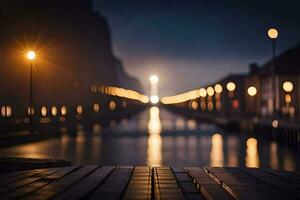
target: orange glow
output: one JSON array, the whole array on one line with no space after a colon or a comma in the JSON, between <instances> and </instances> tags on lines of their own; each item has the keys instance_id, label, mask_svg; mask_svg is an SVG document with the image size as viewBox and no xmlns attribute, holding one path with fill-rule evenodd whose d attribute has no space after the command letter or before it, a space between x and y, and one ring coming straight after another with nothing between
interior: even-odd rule
<instances>
[{"instance_id":1,"label":"orange glow","mask_svg":"<svg viewBox=\"0 0 300 200\"><path fill-rule=\"evenodd\" d=\"M185 93L177 94L179 95L169 96L161 98L161 102L164 104L173 104L187 102L187 101L195 99L200 97L200 94L204 96L203 89L196 89L198 90L193 90ZM205 95L206 97L206 93L205 91Z\"/></svg>"},{"instance_id":2,"label":"orange glow","mask_svg":"<svg viewBox=\"0 0 300 200\"><path fill-rule=\"evenodd\" d=\"M246 167L259 167L259 157L257 144L257 140L254 138L249 138L246 143L247 148L246 151Z\"/></svg>"},{"instance_id":3,"label":"orange glow","mask_svg":"<svg viewBox=\"0 0 300 200\"><path fill-rule=\"evenodd\" d=\"M95 112L99 112L100 110L100 105L97 103L96 102L93 106L94 113Z\"/></svg>"},{"instance_id":4,"label":"orange glow","mask_svg":"<svg viewBox=\"0 0 300 200\"><path fill-rule=\"evenodd\" d=\"M198 108L198 102L196 101L192 101L191 106L191 107L193 110L197 110Z\"/></svg>"},{"instance_id":5,"label":"orange glow","mask_svg":"<svg viewBox=\"0 0 300 200\"><path fill-rule=\"evenodd\" d=\"M83 112L83 107L80 105L78 105L76 109L77 114L82 114Z\"/></svg>"},{"instance_id":6,"label":"orange glow","mask_svg":"<svg viewBox=\"0 0 300 200\"><path fill-rule=\"evenodd\" d=\"M227 90L231 92L235 90L236 88L236 86L234 82L228 82L226 86Z\"/></svg>"},{"instance_id":7,"label":"orange glow","mask_svg":"<svg viewBox=\"0 0 300 200\"><path fill-rule=\"evenodd\" d=\"M56 106L52 106L51 110L52 116L56 116L57 114L57 107Z\"/></svg>"},{"instance_id":8,"label":"orange glow","mask_svg":"<svg viewBox=\"0 0 300 200\"><path fill-rule=\"evenodd\" d=\"M12 114L12 107L10 106L2 106L1 109L1 115L4 117L10 117Z\"/></svg>"},{"instance_id":9,"label":"orange glow","mask_svg":"<svg viewBox=\"0 0 300 200\"><path fill-rule=\"evenodd\" d=\"M210 155L210 165L214 167L223 167L224 163L223 143L223 141L222 135L218 134L220 133L215 133L212 137L212 143Z\"/></svg>"},{"instance_id":10,"label":"orange glow","mask_svg":"<svg viewBox=\"0 0 300 200\"><path fill-rule=\"evenodd\" d=\"M287 92L292 92L293 88L293 83L290 81L285 81L282 86L284 91Z\"/></svg>"},{"instance_id":11,"label":"orange glow","mask_svg":"<svg viewBox=\"0 0 300 200\"><path fill-rule=\"evenodd\" d=\"M291 95L287 94L286 96L285 94L285 102L287 103L291 103Z\"/></svg>"},{"instance_id":12,"label":"orange glow","mask_svg":"<svg viewBox=\"0 0 300 200\"><path fill-rule=\"evenodd\" d=\"M223 90L222 85L220 84L216 84L214 87L216 93L220 94Z\"/></svg>"},{"instance_id":13,"label":"orange glow","mask_svg":"<svg viewBox=\"0 0 300 200\"><path fill-rule=\"evenodd\" d=\"M31 51L28 51L26 55L27 59L30 59L28 60L33 61L36 57L36 53L34 51L30 50Z\"/></svg>"},{"instance_id":14,"label":"orange glow","mask_svg":"<svg viewBox=\"0 0 300 200\"><path fill-rule=\"evenodd\" d=\"M278 36L278 32L275 28L271 28L268 30L268 34L269 38L274 39L276 39Z\"/></svg>"},{"instance_id":15,"label":"orange glow","mask_svg":"<svg viewBox=\"0 0 300 200\"><path fill-rule=\"evenodd\" d=\"M34 108L28 107L27 111L28 115L34 115Z\"/></svg>"},{"instance_id":16,"label":"orange glow","mask_svg":"<svg viewBox=\"0 0 300 200\"><path fill-rule=\"evenodd\" d=\"M213 96L215 91L214 92L214 88L213 87L209 87L208 86L207 91L208 96Z\"/></svg>"},{"instance_id":17,"label":"orange glow","mask_svg":"<svg viewBox=\"0 0 300 200\"><path fill-rule=\"evenodd\" d=\"M64 116L67 114L67 107L66 106L62 106L61 109L61 115Z\"/></svg>"},{"instance_id":18,"label":"orange glow","mask_svg":"<svg viewBox=\"0 0 300 200\"><path fill-rule=\"evenodd\" d=\"M202 97L206 97L207 93L205 88L200 88L199 93L201 98Z\"/></svg>"},{"instance_id":19,"label":"orange glow","mask_svg":"<svg viewBox=\"0 0 300 200\"><path fill-rule=\"evenodd\" d=\"M114 111L116 108L116 103L114 101L110 101L109 103L109 107L111 111Z\"/></svg>"},{"instance_id":20,"label":"orange glow","mask_svg":"<svg viewBox=\"0 0 300 200\"><path fill-rule=\"evenodd\" d=\"M101 89L101 93L104 93L108 95L116 96L129 99L135 100L139 101L143 103L148 103L149 101L149 97L145 95L139 93L135 91L122 88L106 86L102 86Z\"/></svg>"},{"instance_id":21,"label":"orange glow","mask_svg":"<svg viewBox=\"0 0 300 200\"><path fill-rule=\"evenodd\" d=\"M41 109L41 114L43 117L47 116L47 107L46 106L42 106Z\"/></svg>"},{"instance_id":22,"label":"orange glow","mask_svg":"<svg viewBox=\"0 0 300 200\"><path fill-rule=\"evenodd\" d=\"M251 96L255 96L257 94L257 90L254 86L250 86L247 91L250 97Z\"/></svg>"},{"instance_id":23,"label":"orange glow","mask_svg":"<svg viewBox=\"0 0 300 200\"><path fill-rule=\"evenodd\" d=\"M278 128L279 122L278 120L273 120L272 123L272 127L274 128Z\"/></svg>"}]
</instances>

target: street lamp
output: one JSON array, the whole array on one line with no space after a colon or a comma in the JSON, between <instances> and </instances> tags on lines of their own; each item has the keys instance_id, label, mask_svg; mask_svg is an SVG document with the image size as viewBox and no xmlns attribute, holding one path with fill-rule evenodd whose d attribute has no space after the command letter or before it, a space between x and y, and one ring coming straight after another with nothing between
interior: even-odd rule
<instances>
[{"instance_id":1,"label":"street lamp","mask_svg":"<svg viewBox=\"0 0 300 200\"><path fill-rule=\"evenodd\" d=\"M254 86L250 86L247 91L249 96L253 97L254 96L257 94L257 90Z\"/></svg>"},{"instance_id":2,"label":"street lamp","mask_svg":"<svg viewBox=\"0 0 300 200\"><path fill-rule=\"evenodd\" d=\"M287 93L285 96L285 101L286 105L285 107L287 115L290 117L290 109L289 105L290 105L292 99L290 94L288 93L291 93L293 91L293 87L294 87L292 82L290 81L285 81L282 85L283 90Z\"/></svg>"},{"instance_id":3,"label":"street lamp","mask_svg":"<svg viewBox=\"0 0 300 200\"><path fill-rule=\"evenodd\" d=\"M270 28L267 33L268 33L268 37L271 39L272 43L272 55L273 61L272 74L273 90L273 116L276 115L276 102L275 104L276 98L276 89L275 84L276 86L275 73L276 68L275 57L275 50L276 44L275 42L279 34L277 29L273 28Z\"/></svg>"},{"instance_id":4,"label":"street lamp","mask_svg":"<svg viewBox=\"0 0 300 200\"><path fill-rule=\"evenodd\" d=\"M30 118L31 128L31 132L33 132L33 79L32 81L33 77L33 62L36 58L36 53L32 50L31 50L27 52L26 56L27 58L30 62L30 89L29 94L30 92L29 99L29 107L30 113L29 111Z\"/></svg>"},{"instance_id":5,"label":"street lamp","mask_svg":"<svg viewBox=\"0 0 300 200\"><path fill-rule=\"evenodd\" d=\"M150 102L153 104L157 104L159 102L158 91L158 83L159 79L157 75L151 75L149 78L151 86L150 97Z\"/></svg>"}]
</instances>

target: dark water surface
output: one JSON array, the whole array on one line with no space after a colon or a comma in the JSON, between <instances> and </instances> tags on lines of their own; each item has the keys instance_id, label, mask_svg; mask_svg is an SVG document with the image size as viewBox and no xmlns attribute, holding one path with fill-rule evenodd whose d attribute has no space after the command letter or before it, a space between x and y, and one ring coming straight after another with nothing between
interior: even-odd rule
<instances>
[{"instance_id":1,"label":"dark water surface","mask_svg":"<svg viewBox=\"0 0 300 200\"><path fill-rule=\"evenodd\" d=\"M95 125L93 131L88 133L83 130L79 130L75 133L62 133L61 138L54 138L39 142L16 146L0 150L0 156L38 158L46 158L65 159L70 161L74 164L129 165L147 165L156 166L161 165L184 166L235 166L260 167L296 171L300 171L300 157L298 152L287 147L279 145L276 141L270 141L263 139L254 138L242 133L229 133L219 129L214 126L205 124L198 124L192 120L188 120L178 116L169 113L163 110L160 112L157 107L151 107L150 109L130 120L124 120L118 125L112 122L110 127L100 131L99 125Z\"/></svg>"}]
</instances>

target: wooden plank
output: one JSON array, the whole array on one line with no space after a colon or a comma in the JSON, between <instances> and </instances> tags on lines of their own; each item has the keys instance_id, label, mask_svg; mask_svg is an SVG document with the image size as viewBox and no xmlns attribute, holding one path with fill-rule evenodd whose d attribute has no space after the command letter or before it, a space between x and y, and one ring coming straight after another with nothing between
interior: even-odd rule
<instances>
[{"instance_id":1,"label":"wooden plank","mask_svg":"<svg viewBox=\"0 0 300 200\"><path fill-rule=\"evenodd\" d=\"M153 171L154 181L154 195L155 199L184 199L184 196L180 188L172 171L169 167L155 167Z\"/></svg>"},{"instance_id":2,"label":"wooden plank","mask_svg":"<svg viewBox=\"0 0 300 200\"><path fill-rule=\"evenodd\" d=\"M49 169L34 169L36 170L27 171L24 173L18 173L20 172L9 174L8 177L0 180L0 187L2 187L7 184L8 184L21 180L25 178L31 177L41 173Z\"/></svg>"},{"instance_id":3,"label":"wooden plank","mask_svg":"<svg viewBox=\"0 0 300 200\"><path fill-rule=\"evenodd\" d=\"M104 166L99 168L98 168L73 187L57 196L57 197L53 198L57 200L70 199L74 200L77 199L81 199L87 196L101 184L103 183L103 182L115 168L116 167L108 166Z\"/></svg>"},{"instance_id":4,"label":"wooden plank","mask_svg":"<svg viewBox=\"0 0 300 200\"><path fill-rule=\"evenodd\" d=\"M211 200L229 200L236 199L232 196L218 183L207 173L206 173L204 169L199 167L187 167L186 169L188 173L192 178L194 182L197 186L198 190L200 190L202 194L206 199Z\"/></svg>"},{"instance_id":5,"label":"wooden plank","mask_svg":"<svg viewBox=\"0 0 300 200\"><path fill-rule=\"evenodd\" d=\"M247 187L252 189L256 191L263 199L280 200L284 199L288 199L288 196L281 192L275 189L268 184L265 183L261 181L255 177L245 172L239 168L233 168L229 167L231 168L224 168L241 182L246 185L247 185Z\"/></svg>"},{"instance_id":6,"label":"wooden plank","mask_svg":"<svg viewBox=\"0 0 300 200\"><path fill-rule=\"evenodd\" d=\"M29 184L24 187L19 188L8 194L4 197L1 199L15 199L23 197L27 198L26 197L30 194L58 179L68 174L74 170L75 170L79 167L77 166L73 167L64 167L60 169L56 172L38 180L34 182Z\"/></svg>"},{"instance_id":7,"label":"wooden plank","mask_svg":"<svg viewBox=\"0 0 300 200\"><path fill-rule=\"evenodd\" d=\"M125 193L123 199L137 199L150 200L151 198L151 186L152 180L151 182L152 176L152 172L150 167L146 166L143 167L141 166L137 167L135 167L132 173L132 175L129 183Z\"/></svg>"},{"instance_id":8,"label":"wooden plank","mask_svg":"<svg viewBox=\"0 0 300 200\"><path fill-rule=\"evenodd\" d=\"M258 199L256 200L262 199L258 193L255 190L251 189L246 185L242 183L236 178L232 175L229 173L223 168L206 167L205 169L208 174L213 178L229 193L236 199L242 199L249 200Z\"/></svg>"},{"instance_id":9,"label":"wooden plank","mask_svg":"<svg viewBox=\"0 0 300 200\"><path fill-rule=\"evenodd\" d=\"M70 173L62 178L58 178L54 175L50 175L49 177L56 180L32 193L27 197L25 198L32 199L47 199L55 196L71 187L82 179L88 174L90 173L98 167L96 166L85 166L74 170Z\"/></svg>"},{"instance_id":10,"label":"wooden plank","mask_svg":"<svg viewBox=\"0 0 300 200\"><path fill-rule=\"evenodd\" d=\"M89 199L106 199L110 200L119 199L122 195L130 179L131 173L132 173L133 167L117 167L109 176L100 186L100 187L95 190L89 197Z\"/></svg>"},{"instance_id":11,"label":"wooden plank","mask_svg":"<svg viewBox=\"0 0 300 200\"><path fill-rule=\"evenodd\" d=\"M300 199L300 193L295 184L291 184L281 179L277 176L275 176L262 170L253 168L248 168L246 169L242 169L242 170L251 175L255 177L261 181L271 186L275 189L282 192L283 193L289 197L289 199Z\"/></svg>"},{"instance_id":12,"label":"wooden plank","mask_svg":"<svg viewBox=\"0 0 300 200\"><path fill-rule=\"evenodd\" d=\"M199 193L199 192L196 185L194 184L192 179L191 178L188 174L186 170L182 167L178 167L174 168L172 166L173 175L174 173L177 182L182 191L185 198L186 199L197 199L201 200L205 198Z\"/></svg>"},{"instance_id":13,"label":"wooden plank","mask_svg":"<svg viewBox=\"0 0 300 200\"><path fill-rule=\"evenodd\" d=\"M49 169L44 171L33 176L22 179L15 182L10 183L1 187L0 190L0 194L2 195L6 193L12 192L14 190L23 186L25 186L40 179L52 174L58 171L60 169L58 168L51 168Z\"/></svg>"}]
</instances>

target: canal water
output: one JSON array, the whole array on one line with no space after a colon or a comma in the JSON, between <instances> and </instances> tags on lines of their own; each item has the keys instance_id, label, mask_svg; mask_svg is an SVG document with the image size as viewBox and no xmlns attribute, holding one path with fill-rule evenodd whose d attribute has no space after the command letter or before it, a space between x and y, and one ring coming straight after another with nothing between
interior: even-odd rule
<instances>
[{"instance_id":1,"label":"canal water","mask_svg":"<svg viewBox=\"0 0 300 200\"><path fill-rule=\"evenodd\" d=\"M39 142L15 146L0 150L0 157L16 157L39 158L64 159L70 161L74 164L129 165L144 165L157 166L161 165L180 166L213 166L220 167L224 166L237 167L257 167L288 170L291 171L300 171L300 157L298 152L285 146L281 146L275 141L271 141L264 139L259 139L244 133L234 133L222 130L212 125L197 122L191 119L186 119L182 117L153 106L142 113L129 120L123 120L118 124L112 122L108 128L102 129L98 124L94 124L93 131L85 131L83 126L78 125L78 130L71 133L65 132L58 138L54 138Z\"/></svg>"}]
</instances>

